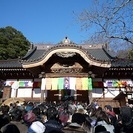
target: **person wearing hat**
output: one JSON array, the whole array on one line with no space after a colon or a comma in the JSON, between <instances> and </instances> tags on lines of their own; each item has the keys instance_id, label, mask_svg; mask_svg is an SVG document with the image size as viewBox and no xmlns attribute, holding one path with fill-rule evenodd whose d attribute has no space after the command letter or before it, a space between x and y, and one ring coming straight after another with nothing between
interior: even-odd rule
<instances>
[{"instance_id":1,"label":"person wearing hat","mask_svg":"<svg viewBox=\"0 0 133 133\"><path fill-rule=\"evenodd\" d=\"M45 130L46 128L43 123L39 121L36 121L32 123L28 129L28 133L45 133Z\"/></svg>"}]
</instances>

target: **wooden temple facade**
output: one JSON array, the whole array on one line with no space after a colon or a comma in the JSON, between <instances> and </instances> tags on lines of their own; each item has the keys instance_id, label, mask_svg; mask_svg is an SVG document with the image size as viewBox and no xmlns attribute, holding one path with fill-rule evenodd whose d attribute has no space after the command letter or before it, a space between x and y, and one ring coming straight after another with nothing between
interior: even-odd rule
<instances>
[{"instance_id":1,"label":"wooden temple facade","mask_svg":"<svg viewBox=\"0 0 133 133\"><path fill-rule=\"evenodd\" d=\"M133 62L131 61L116 58L115 56L111 54L106 45L94 45L84 44L80 45L72 42L67 38L66 38L57 45L46 44L48 45L33 45L24 57L20 59L6 60L0 60L0 77L1 81L4 81L3 94L3 99L6 99L12 97L24 98L26 100L30 100L39 102L48 101L58 101L68 99L85 102L91 103L95 99L102 107L105 104L109 104L116 107L126 104L126 102L132 103L133 74Z\"/></svg>"}]
</instances>

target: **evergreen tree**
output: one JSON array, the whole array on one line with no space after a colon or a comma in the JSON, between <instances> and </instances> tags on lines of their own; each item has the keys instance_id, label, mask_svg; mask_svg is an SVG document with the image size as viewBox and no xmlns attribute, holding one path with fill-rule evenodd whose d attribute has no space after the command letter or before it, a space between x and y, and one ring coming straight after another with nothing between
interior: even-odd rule
<instances>
[{"instance_id":1,"label":"evergreen tree","mask_svg":"<svg viewBox=\"0 0 133 133\"><path fill-rule=\"evenodd\" d=\"M10 26L4 28L0 28L0 60L13 59L20 58L24 56L27 52L30 47L30 43L22 33L14 28Z\"/></svg>"}]
</instances>

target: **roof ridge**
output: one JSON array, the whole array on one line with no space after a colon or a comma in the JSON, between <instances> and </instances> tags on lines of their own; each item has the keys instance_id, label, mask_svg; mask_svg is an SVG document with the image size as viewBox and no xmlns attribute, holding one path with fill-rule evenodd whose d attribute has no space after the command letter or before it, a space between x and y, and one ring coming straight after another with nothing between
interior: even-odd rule
<instances>
[{"instance_id":1,"label":"roof ridge","mask_svg":"<svg viewBox=\"0 0 133 133\"><path fill-rule=\"evenodd\" d=\"M33 46L33 48L29 50L25 56L21 58L23 59L22 60L26 59L27 58L36 51L37 47L38 46Z\"/></svg>"},{"instance_id":2,"label":"roof ridge","mask_svg":"<svg viewBox=\"0 0 133 133\"><path fill-rule=\"evenodd\" d=\"M108 48L103 47L102 48L107 55L112 59L115 59L117 57L113 55L111 55L111 52L108 52L110 51L106 49Z\"/></svg>"}]
</instances>

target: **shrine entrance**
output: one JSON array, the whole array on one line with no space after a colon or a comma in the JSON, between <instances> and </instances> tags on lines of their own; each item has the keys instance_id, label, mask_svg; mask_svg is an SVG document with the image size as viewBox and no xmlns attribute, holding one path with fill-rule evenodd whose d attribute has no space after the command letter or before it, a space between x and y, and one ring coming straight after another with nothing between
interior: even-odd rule
<instances>
[{"instance_id":1,"label":"shrine entrance","mask_svg":"<svg viewBox=\"0 0 133 133\"><path fill-rule=\"evenodd\" d=\"M55 102L64 101L69 100L67 101L73 100L71 101L85 102L89 103L88 94L88 90L77 90L75 94L75 91L74 94L72 91L74 90L68 90L63 89L62 91L61 89L61 96L59 90L48 90L47 92L47 96L46 101L50 102L57 101ZM65 94L66 92L67 91L67 94ZM74 95L71 94L73 93Z\"/></svg>"}]
</instances>

